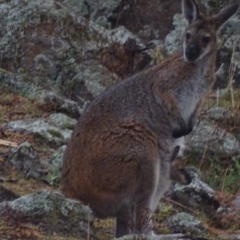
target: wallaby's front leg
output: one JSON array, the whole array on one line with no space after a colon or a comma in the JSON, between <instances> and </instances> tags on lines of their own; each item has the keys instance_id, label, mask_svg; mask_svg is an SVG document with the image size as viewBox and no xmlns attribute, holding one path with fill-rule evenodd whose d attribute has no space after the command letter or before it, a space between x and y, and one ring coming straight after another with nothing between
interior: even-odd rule
<instances>
[{"instance_id":1,"label":"wallaby's front leg","mask_svg":"<svg viewBox=\"0 0 240 240\"><path fill-rule=\"evenodd\" d=\"M184 119L183 118L180 112L175 98L172 92L168 91L164 92L161 92L161 98L156 97L161 104L162 109L164 109L165 113L168 117L169 118L167 118L171 127L173 128L172 135L175 138L179 138L188 134L188 126Z\"/></svg>"},{"instance_id":2,"label":"wallaby's front leg","mask_svg":"<svg viewBox=\"0 0 240 240\"><path fill-rule=\"evenodd\" d=\"M189 134L189 129L186 123L182 117L180 116L176 119L175 119L177 123L176 125L178 125L173 129L172 136L175 138L179 138L184 136L188 134Z\"/></svg>"}]
</instances>

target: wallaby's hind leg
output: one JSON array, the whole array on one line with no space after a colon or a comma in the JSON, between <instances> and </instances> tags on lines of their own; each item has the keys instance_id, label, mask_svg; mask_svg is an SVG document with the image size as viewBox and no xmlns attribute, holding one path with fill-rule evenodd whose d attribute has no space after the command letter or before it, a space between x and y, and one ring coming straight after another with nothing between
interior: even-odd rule
<instances>
[{"instance_id":1,"label":"wallaby's hind leg","mask_svg":"<svg viewBox=\"0 0 240 240\"><path fill-rule=\"evenodd\" d=\"M120 218L117 217L116 220L116 226L115 237L117 238L121 237L130 233L129 228L129 224L127 220L125 218L124 220Z\"/></svg>"},{"instance_id":2,"label":"wallaby's hind leg","mask_svg":"<svg viewBox=\"0 0 240 240\"><path fill-rule=\"evenodd\" d=\"M123 207L118 213L116 217L116 222L115 237L118 238L128 234L130 234L130 220L131 222L130 213L130 209L129 211L128 207Z\"/></svg>"}]
</instances>

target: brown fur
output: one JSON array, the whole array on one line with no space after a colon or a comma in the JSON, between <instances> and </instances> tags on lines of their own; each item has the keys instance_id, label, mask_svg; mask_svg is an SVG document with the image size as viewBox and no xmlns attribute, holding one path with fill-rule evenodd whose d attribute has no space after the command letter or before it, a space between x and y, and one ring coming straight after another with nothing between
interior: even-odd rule
<instances>
[{"instance_id":1,"label":"brown fur","mask_svg":"<svg viewBox=\"0 0 240 240\"><path fill-rule=\"evenodd\" d=\"M190 23L185 32L191 32L191 38L184 42L183 54L178 54L169 58L160 64L148 69L125 80L106 91L94 100L86 109L77 123L64 155L62 175L62 192L68 197L79 200L90 207L97 216L102 218L109 217L117 217L117 237L133 232L138 233L151 234L151 213L156 209L158 202L163 194L168 189L172 155L176 146L176 138L186 135L191 130L197 110L202 100L210 89L214 81L214 70L216 51L216 31L213 19L220 22L221 15L208 19L200 18L194 0L181 0L187 5L188 9L183 8ZM202 34L207 34L211 36L211 42L205 46L201 45ZM233 6L226 10L228 18L234 13ZM188 46L194 42L196 49Z\"/></svg>"}]
</instances>

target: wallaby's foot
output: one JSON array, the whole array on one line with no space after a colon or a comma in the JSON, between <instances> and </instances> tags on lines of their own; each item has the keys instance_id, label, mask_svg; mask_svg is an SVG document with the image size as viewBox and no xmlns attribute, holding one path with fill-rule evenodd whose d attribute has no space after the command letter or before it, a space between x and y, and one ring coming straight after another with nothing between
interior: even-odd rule
<instances>
[{"instance_id":1,"label":"wallaby's foot","mask_svg":"<svg viewBox=\"0 0 240 240\"><path fill-rule=\"evenodd\" d=\"M124 221L118 218L116 220L116 229L115 234L116 238L122 237L123 236L129 234L129 230L127 222Z\"/></svg>"}]
</instances>

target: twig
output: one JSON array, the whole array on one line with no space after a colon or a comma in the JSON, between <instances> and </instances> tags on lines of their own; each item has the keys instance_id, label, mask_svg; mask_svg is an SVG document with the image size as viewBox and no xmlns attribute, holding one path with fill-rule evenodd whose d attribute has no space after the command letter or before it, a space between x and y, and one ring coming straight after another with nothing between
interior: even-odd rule
<instances>
[{"instance_id":1,"label":"twig","mask_svg":"<svg viewBox=\"0 0 240 240\"><path fill-rule=\"evenodd\" d=\"M178 206L188 210L189 211L197 215L198 215L200 214L191 209L175 201L170 199L170 198L163 197L164 200L165 198L165 200Z\"/></svg>"}]
</instances>

